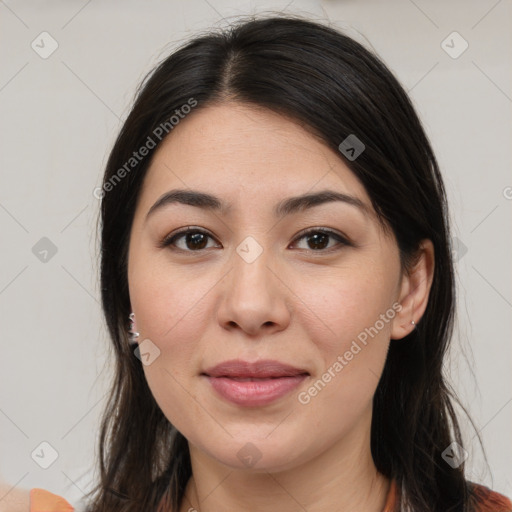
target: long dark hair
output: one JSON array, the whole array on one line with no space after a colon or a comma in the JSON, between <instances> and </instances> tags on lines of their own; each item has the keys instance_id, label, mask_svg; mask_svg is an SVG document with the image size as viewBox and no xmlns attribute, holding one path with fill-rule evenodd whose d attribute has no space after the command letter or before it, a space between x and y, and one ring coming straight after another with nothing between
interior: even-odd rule
<instances>
[{"instance_id":1,"label":"long dark hair","mask_svg":"<svg viewBox=\"0 0 512 512\"><path fill-rule=\"evenodd\" d=\"M457 402L466 411L443 377L443 362L453 330L455 291L445 190L433 150L411 102L401 85L379 58L351 38L326 25L290 15L248 18L225 28L199 35L168 56L143 80L132 109L125 122L108 159L101 194L101 282L102 306L114 349L115 373L111 392L103 417L99 441L99 482L91 494L88 512L157 511L163 503L168 510L178 511L191 470L187 439L168 422L154 399L127 333L130 308L127 277L128 241L137 200L154 151L159 145L163 125L168 133L174 128L168 120L187 103L197 110L219 102L234 100L264 107L299 122L337 152L363 184L382 223L395 234L405 271L423 238L431 239L435 250L435 270L428 306L416 328L404 339L391 342L385 367L374 397L371 431L371 452L378 471L397 482L401 504L415 511L472 511L472 484L465 479L464 463L454 468L441 457L444 450L454 441L464 446L453 404ZM357 159L346 158L337 148L348 135L355 135L366 147ZM145 158L132 162L133 152L148 144L149 135L156 144Z\"/></svg>"}]
</instances>

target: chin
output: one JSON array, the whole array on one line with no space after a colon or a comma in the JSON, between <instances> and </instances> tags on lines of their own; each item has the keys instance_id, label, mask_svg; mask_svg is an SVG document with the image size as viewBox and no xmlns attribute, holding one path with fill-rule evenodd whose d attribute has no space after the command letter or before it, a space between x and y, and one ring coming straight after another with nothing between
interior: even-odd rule
<instances>
[{"instance_id":1,"label":"chin","mask_svg":"<svg viewBox=\"0 0 512 512\"><path fill-rule=\"evenodd\" d=\"M284 431L282 438L278 436L270 440L267 428L263 434L251 436L246 434L242 436L235 436L220 440L216 446L212 446L212 439L205 439L206 443L197 443L191 442L207 455L233 470L243 470L256 473L278 472L290 469L307 459L307 455L304 450L298 452L297 447L303 444L300 439L295 439Z\"/></svg>"}]
</instances>

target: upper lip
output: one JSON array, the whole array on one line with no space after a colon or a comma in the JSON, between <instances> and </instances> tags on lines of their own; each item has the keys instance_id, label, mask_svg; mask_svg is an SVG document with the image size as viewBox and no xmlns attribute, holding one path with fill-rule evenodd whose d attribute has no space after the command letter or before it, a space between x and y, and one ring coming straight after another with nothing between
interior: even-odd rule
<instances>
[{"instance_id":1,"label":"upper lip","mask_svg":"<svg viewBox=\"0 0 512 512\"><path fill-rule=\"evenodd\" d=\"M265 378L293 376L304 374L310 374L305 369L296 367L274 360L262 360L254 362L249 362L239 359L226 361L204 370L203 373L211 377L249 378Z\"/></svg>"}]
</instances>

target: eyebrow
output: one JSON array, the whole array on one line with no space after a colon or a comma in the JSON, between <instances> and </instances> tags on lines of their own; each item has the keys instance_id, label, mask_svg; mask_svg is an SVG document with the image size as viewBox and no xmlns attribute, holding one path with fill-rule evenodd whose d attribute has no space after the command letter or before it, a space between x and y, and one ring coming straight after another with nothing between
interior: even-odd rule
<instances>
[{"instance_id":1,"label":"eyebrow","mask_svg":"<svg viewBox=\"0 0 512 512\"><path fill-rule=\"evenodd\" d=\"M324 190L314 193L306 193L302 195L284 199L275 205L273 211L274 217L281 218L325 203L334 202L342 202L359 209L364 213L370 213L368 207L359 199L353 196L331 190ZM171 204L182 204L192 206L224 215L228 214L232 209L232 205L211 194L195 190L185 189L174 189L162 195L152 206L149 210L146 216L146 220L155 212Z\"/></svg>"}]
</instances>

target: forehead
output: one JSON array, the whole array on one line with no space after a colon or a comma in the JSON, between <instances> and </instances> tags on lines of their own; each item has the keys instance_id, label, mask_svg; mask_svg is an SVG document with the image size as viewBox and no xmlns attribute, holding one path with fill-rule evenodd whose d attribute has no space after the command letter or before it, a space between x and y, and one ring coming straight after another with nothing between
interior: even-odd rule
<instances>
[{"instance_id":1,"label":"forehead","mask_svg":"<svg viewBox=\"0 0 512 512\"><path fill-rule=\"evenodd\" d=\"M337 153L328 147L309 131L296 122L266 109L238 103L226 103L198 109L179 122L157 149L145 179L142 197L151 200L173 187L207 190L218 196L243 201L256 197L260 201L265 198L276 202L285 195L296 195L315 190L328 188L343 193L355 195L371 208L369 199L363 186Z\"/></svg>"}]
</instances>

